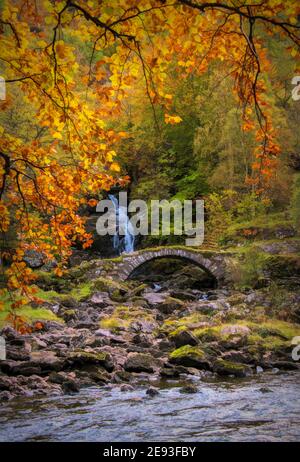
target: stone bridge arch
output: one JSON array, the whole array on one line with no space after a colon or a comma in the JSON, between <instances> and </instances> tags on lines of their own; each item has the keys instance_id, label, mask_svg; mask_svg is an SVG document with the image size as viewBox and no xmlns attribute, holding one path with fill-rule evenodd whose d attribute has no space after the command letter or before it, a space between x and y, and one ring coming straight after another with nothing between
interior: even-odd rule
<instances>
[{"instance_id":1,"label":"stone bridge arch","mask_svg":"<svg viewBox=\"0 0 300 462\"><path fill-rule=\"evenodd\" d=\"M128 254L123 254L114 265L114 271L120 280L127 280L137 268L145 263L158 258L164 258L169 257L174 258L180 258L191 262L200 267L214 277L219 285L223 283L226 275L226 263L225 252L220 252L204 250L200 250L187 247L163 247L161 248L145 249Z\"/></svg>"}]
</instances>

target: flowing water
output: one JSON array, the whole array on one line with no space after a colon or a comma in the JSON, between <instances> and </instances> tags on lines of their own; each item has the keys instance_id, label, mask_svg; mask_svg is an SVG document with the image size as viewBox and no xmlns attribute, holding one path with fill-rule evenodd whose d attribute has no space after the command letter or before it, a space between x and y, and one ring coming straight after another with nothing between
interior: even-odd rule
<instances>
[{"instance_id":1,"label":"flowing water","mask_svg":"<svg viewBox=\"0 0 300 462\"><path fill-rule=\"evenodd\" d=\"M2 405L0 409L0 441L96 441L100 442L135 441L168 441L173 442L196 441L300 441L300 396L299 373L273 374L259 374L253 378L237 380L202 382L197 383L199 390L196 394L180 394L178 383L170 381L160 385L160 393L152 399L145 394L146 386L141 383L134 391L122 392L118 386L110 389L97 387L87 388L77 394L52 397L38 397L17 399Z\"/></svg>"},{"instance_id":2,"label":"flowing water","mask_svg":"<svg viewBox=\"0 0 300 462\"><path fill-rule=\"evenodd\" d=\"M109 195L109 198L112 202L114 207L116 219L117 231L113 238L113 248L117 250L120 254L123 252L130 253L134 251L134 242L135 238L132 225L127 214L127 208L119 205L118 199L113 195Z\"/></svg>"}]
</instances>

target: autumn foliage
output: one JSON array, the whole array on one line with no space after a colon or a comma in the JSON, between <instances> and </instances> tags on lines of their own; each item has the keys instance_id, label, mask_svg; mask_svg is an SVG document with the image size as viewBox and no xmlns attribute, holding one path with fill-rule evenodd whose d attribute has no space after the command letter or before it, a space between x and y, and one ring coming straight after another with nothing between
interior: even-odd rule
<instances>
[{"instance_id":1,"label":"autumn foliage","mask_svg":"<svg viewBox=\"0 0 300 462\"><path fill-rule=\"evenodd\" d=\"M16 311L26 302L26 298L34 298L33 274L23 261L24 252L31 249L42 252L46 260L55 259L58 263L56 274L62 274L73 243L80 241L85 248L91 244L91 237L85 230L84 218L78 214L79 206L116 184L124 185L129 179L123 176L117 159L118 147L127 134L112 127L126 108L127 101L135 95L143 93L151 105L154 119L158 107L163 109L165 123L175 125L182 121L173 104L173 95L167 90L169 77L174 68L182 80L191 74L200 75L206 72L212 62L218 62L221 74L233 80L235 96L242 109L242 126L244 131L253 131L256 137L255 160L251 174L246 180L259 194L267 189L276 168L280 147L272 120L272 105L266 96L267 89L262 74L269 71L271 67L265 45L266 39L274 34L286 43L286 52L299 59L299 22L300 6L298 0L284 2L279 0L251 1L218 0L214 2L195 1L123 0L114 1L50 0L4 1L0 18L1 47L0 51L1 73L6 81L7 99L1 102L0 109L6 113L14 106L16 98L26 109L28 118L34 121L35 131L29 134L15 132L4 122L0 127L1 138L0 155L0 201L2 251L1 260L9 263L4 276L9 291L15 294L12 304L12 321L23 324ZM17 248L12 251L6 242L11 232L17 239Z\"/></svg>"}]
</instances>

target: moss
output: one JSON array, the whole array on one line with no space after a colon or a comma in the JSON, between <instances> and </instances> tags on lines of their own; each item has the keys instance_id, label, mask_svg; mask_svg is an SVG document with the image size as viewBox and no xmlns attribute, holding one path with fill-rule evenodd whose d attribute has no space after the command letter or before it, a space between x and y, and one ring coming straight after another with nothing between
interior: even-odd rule
<instances>
[{"instance_id":1,"label":"moss","mask_svg":"<svg viewBox=\"0 0 300 462\"><path fill-rule=\"evenodd\" d=\"M100 327L106 329L113 330L111 331L116 331L123 327L123 322L116 318L105 318L100 321Z\"/></svg>"},{"instance_id":2,"label":"moss","mask_svg":"<svg viewBox=\"0 0 300 462\"><path fill-rule=\"evenodd\" d=\"M247 339L249 347L248 349L250 353L256 351L275 351L289 345L289 343L276 337L272 336L261 337L260 335L256 334L251 334ZM252 348L250 347L254 347L254 349Z\"/></svg>"},{"instance_id":3,"label":"moss","mask_svg":"<svg viewBox=\"0 0 300 462\"><path fill-rule=\"evenodd\" d=\"M96 279L92 282L92 289L110 293L110 294L116 291L120 291L122 290L125 294L128 290L128 288L126 285L114 280L110 278L106 278L101 276Z\"/></svg>"},{"instance_id":4,"label":"moss","mask_svg":"<svg viewBox=\"0 0 300 462\"><path fill-rule=\"evenodd\" d=\"M153 314L151 310L144 309L144 308L133 305L128 306L124 305L118 305L114 310L110 317L104 318L100 321L100 327L103 328L109 329L113 331L117 331L120 329L126 329L130 327L132 323L139 321L143 321L154 322Z\"/></svg>"},{"instance_id":5,"label":"moss","mask_svg":"<svg viewBox=\"0 0 300 462\"><path fill-rule=\"evenodd\" d=\"M162 246L152 247L144 249L139 250L138 253L140 254L148 252L153 252L168 248L168 249L181 250L187 250L193 253L200 253L207 258L215 256L219 254L226 255L226 254L230 255L232 253L231 252L220 250L217 251L208 249L200 248L190 247L183 245L169 245L167 246Z\"/></svg>"},{"instance_id":6,"label":"moss","mask_svg":"<svg viewBox=\"0 0 300 462\"><path fill-rule=\"evenodd\" d=\"M292 340L293 337L300 336L300 326L296 324L291 323L284 321L269 318L265 321L258 324L254 322L247 322L248 326L255 332L263 338L268 335L280 337L281 339L285 339L288 341Z\"/></svg>"},{"instance_id":7,"label":"moss","mask_svg":"<svg viewBox=\"0 0 300 462\"><path fill-rule=\"evenodd\" d=\"M237 377L245 377L247 373L248 369L250 372L250 368L240 363L236 363L229 361L221 359L219 359L215 361L214 366L214 370L220 375L233 375Z\"/></svg>"},{"instance_id":8,"label":"moss","mask_svg":"<svg viewBox=\"0 0 300 462\"><path fill-rule=\"evenodd\" d=\"M85 351L86 350L77 350L73 352L70 352L69 357L69 358L74 359L79 359L85 360L88 362L101 362L106 361L109 357L108 353L102 352L97 352L97 353Z\"/></svg>"},{"instance_id":9,"label":"moss","mask_svg":"<svg viewBox=\"0 0 300 462\"><path fill-rule=\"evenodd\" d=\"M178 328L173 331L169 333L169 337L171 338L177 335L181 332L186 331L188 330L186 326L179 326Z\"/></svg>"},{"instance_id":10,"label":"moss","mask_svg":"<svg viewBox=\"0 0 300 462\"><path fill-rule=\"evenodd\" d=\"M173 331L179 328L183 328L187 330L193 330L193 326L198 323L203 321L207 321L208 317L196 312L197 313L192 313L191 315L185 316L181 318L170 318L166 319L160 329L163 332L169 334Z\"/></svg>"},{"instance_id":11,"label":"moss","mask_svg":"<svg viewBox=\"0 0 300 462\"><path fill-rule=\"evenodd\" d=\"M202 350L197 347L193 347L189 345L185 345L175 350L170 354L170 358L173 359L179 358L187 356L197 357L199 359L203 359L205 358L205 354L203 350Z\"/></svg>"}]
</instances>

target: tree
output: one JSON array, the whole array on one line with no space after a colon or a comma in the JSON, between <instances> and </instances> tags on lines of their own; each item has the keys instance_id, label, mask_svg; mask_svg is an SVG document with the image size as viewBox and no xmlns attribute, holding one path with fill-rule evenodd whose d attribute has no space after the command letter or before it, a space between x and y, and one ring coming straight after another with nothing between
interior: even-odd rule
<instances>
[{"instance_id":1,"label":"tree","mask_svg":"<svg viewBox=\"0 0 300 462\"><path fill-rule=\"evenodd\" d=\"M89 0L42 0L38 2L31 0L3 1L1 16L1 43L0 58L9 93L12 85L18 86L18 100L35 119L37 134L24 137L2 121L0 155L0 189L1 231L4 240L12 225L16 229L19 245L13 255L1 254L12 263L6 272L8 288L19 295L11 307L15 309L24 303L24 296L33 296L29 285L33 276L22 260L27 248L42 251L46 258L56 257L59 262L56 273L60 274L75 239L81 239L86 247L91 241L84 228L84 221L77 212L86 195L110 188L115 183L123 184L129 179L121 177L116 155L118 145L126 133L112 129L137 86L147 96L158 130L160 121L157 114L162 110L166 124L174 125L181 122L181 118L175 111L172 94L166 91L170 72L175 69L179 79L185 79L193 72L199 75L205 72L213 60L219 63L220 72L234 80L234 95L240 102L244 129L256 131L255 161L253 168L257 173L248 178L259 194L271 180L279 149L272 123L272 105L264 98L265 84L261 76L268 71L270 65L265 46L265 36L275 34L287 41L287 49L295 59L299 58L299 2L295 0L283 3L279 0L255 1L197 1L121 0L117 2ZM2 103L2 109L6 111L15 103L12 97Z\"/></svg>"}]
</instances>

